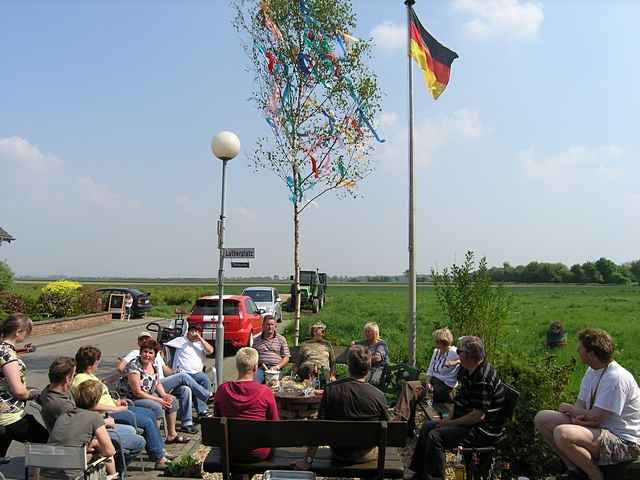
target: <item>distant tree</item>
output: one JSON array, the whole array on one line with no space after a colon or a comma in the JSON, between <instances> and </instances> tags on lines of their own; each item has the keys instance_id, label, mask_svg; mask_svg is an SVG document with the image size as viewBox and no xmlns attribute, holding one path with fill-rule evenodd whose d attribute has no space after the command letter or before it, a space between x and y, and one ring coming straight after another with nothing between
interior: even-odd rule
<instances>
[{"instance_id":1,"label":"distant tree","mask_svg":"<svg viewBox=\"0 0 640 480\"><path fill-rule=\"evenodd\" d=\"M13 286L14 276L13 272L7 262L0 260L0 291L9 290Z\"/></svg>"},{"instance_id":2,"label":"distant tree","mask_svg":"<svg viewBox=\"0 0 640 480\"><path fill-rule=\"evenodd\" d=\"M634 261L630 263L629 268L630 271L633 276L635 281L640 283L640 259Z\"/></svg>"},{"instance_id":3,"label":"distant tree","mask_svg":"<svg viewBox=\"0 0 640 480\"><path fill-rule=\"evenodd\" d=\"M582 269L584 273L584 281L587 283L603 283L603 278L601 274L598 270L593 262L586 262L582 265Z\"/></svg>"},{"instance_id":4,"label":"distant tree","mask_svg":"<svg viewBox=\"0 0 640 480\"><path fill-rule=\"evenodd\" d=\"M612 280L613 275L618 271L617 265L612 261L606 258L602 257L595 262L595 267L602 277L603 283L614 283Z\"/></svg>"},{"instance_id":5,"label":"distant tree","mask_svg":"<svg viewBox=\"0 0 640 480\"><path fill-rule=\"evenodd\" d=\"M575 264L573 265L572 265L570 270L572 275L570 281L574 283L584 283L585 281L585 274L581 264Z\"/></svg>"}]
</instances>

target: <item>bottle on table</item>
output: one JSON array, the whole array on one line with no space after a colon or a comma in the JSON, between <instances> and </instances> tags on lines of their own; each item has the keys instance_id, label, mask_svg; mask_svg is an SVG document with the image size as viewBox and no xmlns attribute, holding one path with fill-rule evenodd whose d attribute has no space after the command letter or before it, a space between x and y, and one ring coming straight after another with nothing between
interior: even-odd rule
<instances>
[{"instance_id":1,"label":"bottle on table","mask_svg":"<svg viewBox=\"0 0 640 480\"><path fill-rule=\"evenodd\" d=\"M466 470L465 466L461 447L459 447L457 452L454 466L454 470L455 480L466 480Z\"/></svg>"}]
</instances>

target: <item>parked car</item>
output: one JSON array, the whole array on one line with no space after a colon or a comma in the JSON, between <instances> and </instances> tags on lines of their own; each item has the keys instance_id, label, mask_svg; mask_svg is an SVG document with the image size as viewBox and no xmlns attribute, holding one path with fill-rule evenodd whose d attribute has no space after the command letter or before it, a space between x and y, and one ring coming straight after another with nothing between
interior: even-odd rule
<instances>
[{"instance_id":1,"label":"parked car","mask_svg":"<svg viewBox=\"0 0 640 480\"><path fill-rule=\"evenodd\" d=\"M133 302L131 318L143 318L148 310L150 310L153 306L151 303L150 298L151 294L142 292L134 288L112 287L107 288L100 288L95 290L101 295L103 310L108 310L109 295L114 294L132 294Z\"/></svg>"},{"instance_id":2,"label":"parked car","mask_svg":"<svg viewBox=\"0 0 640 480\"><path fill-rule=\"evenodd\" d=\"M277 289L270 287L259 287L248 287L243 290L242 294L251 297L258 308L264 310L266 315L270 315L274 317L278 323L282 321L282 303Z\"/></svg>"},{"instance_id":3,"label":"parked car","mask_svg":"<svg viewBox=\"0 0 640 480\"><path fill-rule=\"evenodd\" d=\"M262 315L265 311L258 308L250 296L238 295L225 295L223 299L224 331L224 343L237 348L253 345L253 336L259 334L262 330ZM187 318L187 324L198 324L202 326L204 340L214 341L216 337L216 330L218 315L219 296L203 296L196 301L191 313Z\"/></svg>"}]
</instances>

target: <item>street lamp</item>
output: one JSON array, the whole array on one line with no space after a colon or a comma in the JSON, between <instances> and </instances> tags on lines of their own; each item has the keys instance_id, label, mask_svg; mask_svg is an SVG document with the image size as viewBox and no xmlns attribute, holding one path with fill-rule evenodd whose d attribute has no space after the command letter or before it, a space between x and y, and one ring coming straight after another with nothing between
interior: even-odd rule
<instances>
[{"instance_id":1,"label":"street lamp","mask_svg":"<svg viewBox=\"0 0 640 480\"><path fill-rule=\"evenodd\" d=\"M239 153L241 146L239 138L233 133L228 131L222 131L213 138L211 145L213 154L223 162L222 176L221 211L217 226L219 257L218 286L219 299L218 318L216 329L215 354L216 366L216 377L217 385L220 386L223 382L224 340L224 327L223 323L224 319L223 308L224 285L223 281L224 259L224 214L225 192L225 178L227 162L232 159Z\"/></svg>"}]
</instances>

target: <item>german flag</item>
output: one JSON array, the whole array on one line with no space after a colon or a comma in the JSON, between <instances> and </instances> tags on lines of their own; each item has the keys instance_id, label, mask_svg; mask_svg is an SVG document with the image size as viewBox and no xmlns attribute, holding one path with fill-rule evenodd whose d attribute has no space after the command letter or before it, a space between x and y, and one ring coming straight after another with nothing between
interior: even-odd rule
<instances>
[{"instance_id":1,"label":"german flag","mask_svg":"<svg viewBox=\"0 0 640 480\"><path fill-rule=\"evenodd\" d=\"M423 72L425 82L434 99L437 99L445 89L449 81L451 64L459 56L455 52L442 45L423 27L413 9L411 7L410 32L410 55L419 65Z\"/></svg>"}]
</instances>

